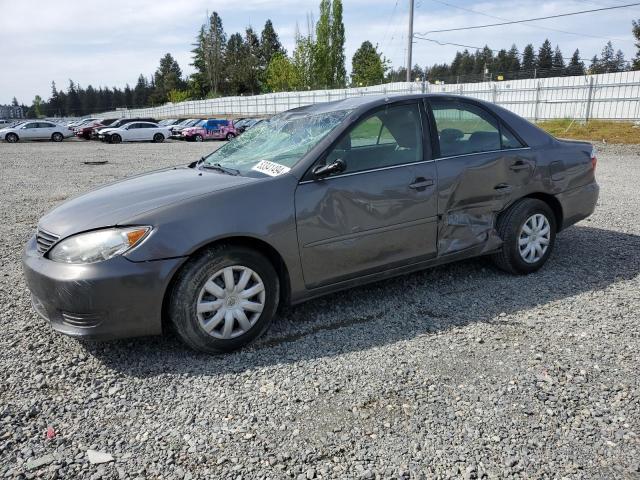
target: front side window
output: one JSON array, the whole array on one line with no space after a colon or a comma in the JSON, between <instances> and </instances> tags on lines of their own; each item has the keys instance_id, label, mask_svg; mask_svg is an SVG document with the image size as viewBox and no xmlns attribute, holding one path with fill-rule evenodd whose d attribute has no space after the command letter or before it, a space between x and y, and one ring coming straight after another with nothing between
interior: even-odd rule
<instances>
[{"instance_id":1,"label":"front side window","mask_svg":"<svg viewBox=\"0 0 640 480\"><path fill-rule=\"evenodd\" d=\"M441 156L451 156L499 150L501 149L501 137L499 125L496 119L482 108L472 104L443 100L432 100L431 105L438 134Z\"/></svg>"},{"instance_id":2,"label":"front side window","mask_svg":"<svg viewBox=\"0 0 640 480\"><path fill-rule=\"evenodd\" d=\"M346 164L345 173L362 171L415 162L423 159L421 122L418 104L386 107L363 119L339 141L324 161L328 164L340 159Z\"/></svg>"},{"instance_id":3,"label":"front side window","mask_svg":"<svg viewBox=\"0 0 640 480\"><path fill-rule=\"evenodd\" d=\"M351 110L340 110L327 112L310 114L305 112L287 112L277 115L246 132L217 150L204 159L203 167L218 165L227 168L236 170L241 174L251 173L257 176L272 175L287 171L292 167L310 150L314 147L345 119Z\"/></svg>"}]
</instances>

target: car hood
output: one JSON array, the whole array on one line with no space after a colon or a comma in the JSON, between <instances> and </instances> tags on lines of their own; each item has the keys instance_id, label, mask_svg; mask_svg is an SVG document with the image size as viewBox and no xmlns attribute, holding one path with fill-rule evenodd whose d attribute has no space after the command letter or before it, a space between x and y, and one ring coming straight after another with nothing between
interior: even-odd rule
<instances>
[{"instance_id":1,"label":"car hood","mask_svg":"<svg viewBox=\"0 0 640 480\"><path fill-rule=\"evenodd\" d=\"M177 167L141 175L110 184L69 200L55 208L42 217L38 225L42 229L63 238L76 233L99 228L120 225L126 225L129 219L137 217L144 213L171 205L193 197L200 196L260 180L255 178L236 176L184 167Z\"/></svg>"}]
</instances>

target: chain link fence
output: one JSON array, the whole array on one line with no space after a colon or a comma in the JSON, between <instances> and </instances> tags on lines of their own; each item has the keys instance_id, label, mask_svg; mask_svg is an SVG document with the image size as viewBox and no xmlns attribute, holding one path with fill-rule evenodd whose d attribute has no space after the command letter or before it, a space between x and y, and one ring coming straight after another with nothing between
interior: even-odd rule
<instances>
[{"instance_id":1,"label":"chain link fence","mask_svg":"<svg viewBox=\"0 0 640 480\"><path fill-rule=\"evenodd\" d=\"M341 89L275 93L251 96L239 96L183 102L155 107L112 111L97 115L103 118L114 117L133 118L137 117L170 118L214 117L218 116L235 117L265 116L306 105L368 95L389 95L419 93L440 93L462 95L492 102L531 120L566 119L585 121L592 119L640 121L640 70L607 74L484 82L480 83L436 84L413 82L399 82L367 87Z\"/></svg>"}]
</instances>

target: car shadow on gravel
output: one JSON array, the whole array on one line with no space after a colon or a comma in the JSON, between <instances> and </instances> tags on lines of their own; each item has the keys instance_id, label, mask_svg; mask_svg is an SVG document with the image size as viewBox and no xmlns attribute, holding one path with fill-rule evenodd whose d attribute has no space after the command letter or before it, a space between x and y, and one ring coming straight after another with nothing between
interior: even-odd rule
<instances>
[{"instance_id":1,"label":"car shadow on gravel","mask_svg":"<svg viewBox=\"0 0 640 480\"><path fill-rule=\"evenodd\" d=\"M634 278L640 273L640 236L585 226L573 226L558 236L555 251L547 265L537 273L526 276L512 276L496 270L487 260L482 258L443 266L334 294L297 306L284 309L277 317L267 334L248 348L229 354L211 356L190 351L172 335L101 343L83 342L84 348L107 366L126 375L146 377L168 374L185 374L197 376L217 376L286 363L310 360L378 347L475 323L522 324L533 308L585 293L604 290L620 282Z\"/></svg>"}]
</instances>

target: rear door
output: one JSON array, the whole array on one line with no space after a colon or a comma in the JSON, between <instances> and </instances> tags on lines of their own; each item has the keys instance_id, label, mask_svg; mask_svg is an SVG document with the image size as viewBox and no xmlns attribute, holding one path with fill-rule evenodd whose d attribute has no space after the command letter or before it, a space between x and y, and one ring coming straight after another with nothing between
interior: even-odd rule
<instances>
[{"instance_id":1,"label":"rear door","mask_svg":"<svg viewBox=\"0 0 640 480\"><path fill-rule=\"evenodd\" d=\"M365 116L340 138L336 143L316 164L328 164L339 158L346 163L346 171L323 178L305 177L296 190L295 203L299 246L305 282L309 289L405 265L434 257L436 252L436 172L428 143L423 142L422 111L417 101L383 107Z\"/></svg>"},{"instance_id":2,"label":"rear door","mask_svg":"<svg viewBox=\"0 0 640 480\"><path fill-rule=\"evenodd\" d=\"M465 100L449 98L429 98L426 103L431 107L432 126L437 133L434 137L438 171L439 213L442 219L438 243L438 254L444 255L482 244L491 239L496 215L515 198L519 198L527 183L531 181L535 167L535 156L518 137L491 112L479 104Z\"/></svg>"},{"instance_id":3,"label":"rear door","mask_svg":"<svg viewBox=\"0 0 640 480\"><path fill-rule=\"evenodd\" d=\"M38 138L46 139L50 139L55 130L55 124L48 122L39 122L38 134Z\"/></svg>"}]
</instances>

